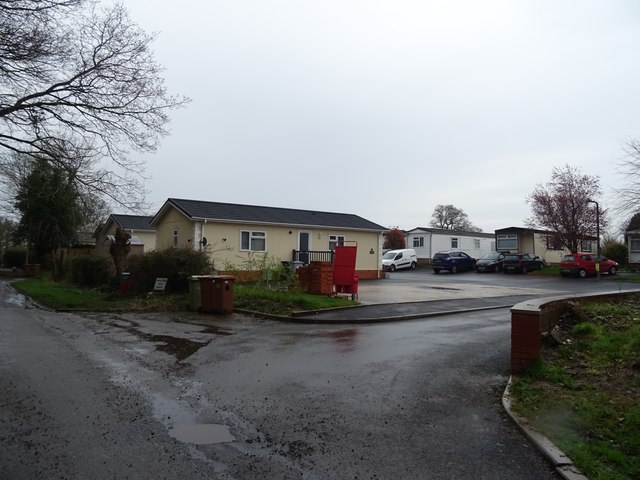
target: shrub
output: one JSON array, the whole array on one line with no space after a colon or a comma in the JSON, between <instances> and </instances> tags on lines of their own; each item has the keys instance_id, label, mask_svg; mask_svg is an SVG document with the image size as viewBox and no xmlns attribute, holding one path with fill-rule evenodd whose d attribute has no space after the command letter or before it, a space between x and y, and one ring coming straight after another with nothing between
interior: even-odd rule
<instances>
[{"instance_id":1,"label":"shrub","mask_svg":"<svg viewBox=\"0 0 640 480\"><path fill-rule=\"evenodd\" d=\"M108 285L113 277L113 262L108 258L89 255L83 255L71 259L67 263L65 270L66 279L73 284L84 287L92 288L104 286Z\"/></svg>"},{"instance_id":2,"label":"shrub","mask_svg":"<svg viewBox=\"0 0 640 480\"><path fill-rule=\"evenodd\" d=\"M628 250L626 245L620 242L613 240L611 240L606 242L603 246L601 253L606 257L613 260L617 261L621 266L627 265L628 261Z\"/></svg>"},{"instance_id":3,"label":"shrub","mask_svg":"<svg viewBox=\"0 0 640 480\"><path fill-rule=\"evenodd\" d=\"M158 251L153 251L140 255L134 255L127 258L127 268L130 275L130 292L135 293L143 293L153 290L156 278L167 278L166 293L186 293L189 288L189 277L193 275L209 274L212 270L211 262L207 253L203 251L196 251L186 248L174 248Z\"/></svg>"},{"instance_id":4,"label":"shrub","mask_svg":"<svg viewBox=\"0 0 640 480\"><path fill-rule=\"evenodd\" d=\"M6 250L2 258L2 262L5 267L12 268L22 268L26 261L26 249L23 247L14 247Z\"/></svg>"}]
</instances>

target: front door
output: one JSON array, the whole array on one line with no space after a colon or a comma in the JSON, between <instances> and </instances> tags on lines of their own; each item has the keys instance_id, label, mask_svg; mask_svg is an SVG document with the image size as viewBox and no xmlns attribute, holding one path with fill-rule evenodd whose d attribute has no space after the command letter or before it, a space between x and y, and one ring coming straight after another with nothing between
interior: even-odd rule
<instances>
[{"instance_id":1,"label":"front door","mask_svg":"<svg viewBox=\"0 0 640 480\"><path fill-rule=\"evenodd\" d=\"M309 264L309 256L308 252L310 248L310 232L304 231L299 231L299 242L298 249L300 252L299 256L299 260L305 264Z\"/></svg>"}]
</instances>

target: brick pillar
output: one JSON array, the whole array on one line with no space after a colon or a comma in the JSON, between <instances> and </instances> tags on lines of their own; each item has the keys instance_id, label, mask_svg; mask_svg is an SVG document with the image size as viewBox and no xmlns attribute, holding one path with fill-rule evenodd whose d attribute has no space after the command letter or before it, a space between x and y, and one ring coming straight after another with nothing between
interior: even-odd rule
<instances>
[{"instance_id":1,"label":"brick pillar","mask_svg":"<svg viewBox=\"0 0 640 480\"><path fill-rule=\"evenodd\" d=\"M297 276L300 283L306 291L313 294L328 295L332 295L333 283L333 268L330 262L318 262L314 261L307 266L299 268L296 271Z\"/></svg>"},{"instance_id":2,"label":"brick pillar","mask_svg":"<svg viewBox=\"0 0 640 480\"><path fill-rule=\"evenodd\" d=\"M540 312L525 313L525 312L512 311L511 316L511 371L514 376L523 373L525 369L540 357L542 338L540 326Z\"/></svg>"}]
</instances>

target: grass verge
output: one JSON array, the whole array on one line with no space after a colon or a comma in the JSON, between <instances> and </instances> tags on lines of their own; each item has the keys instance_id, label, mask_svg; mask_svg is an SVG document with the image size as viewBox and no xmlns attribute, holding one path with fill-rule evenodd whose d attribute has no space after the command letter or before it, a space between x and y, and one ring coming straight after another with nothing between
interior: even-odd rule
<instances>
[{"instance_id":1,"label":"grass verge","mask_svg":"<svg viewBox=\"0 0 640 480\"><path fill-rule=\"evenodd\" d=\"M295 311L308 310L319 310L357 305L357 303L345 297L332 297L325 295L316 295L294 291L273 290L239 284L237 284L234 293L234 307L265 313L276 315L289 315Z\"/></svg>"},{"instance_id":2,"label":"grass verge","mask_svg":"<svg viewBox=\"0 0 640 480\"><path fill-rule=\"evenodd\" d=\"M534 427L548 437L571 458L577 467L591 480L623 480L640 478L640 295L615 302L590 303L562 321L554 335L562 343L544 346L541 359L522 376L513 381L511 391L514 409L529 420Z\"/></svg>"},{"instance_id":3,"label":"grass verge","mask_svg":"<svg viewBox=\"0 0 640 480\"><path fill-rule=\"evenodd\" d=\"M12 283L13 287L19 292L31 298L38 303L53 309L101 311L120 310L143 311L173 311L186 309L188 302L188 295L180 295L149 294L142 296L133 296L125 295L115 292L106 292L101 290L76 287L63 282L55 282L45 277L34 278L19 280Z\"/></svg>"},{"instance_id":4,"label":"grass verge","mask_svg":"<svg viewBox=\"0 0 640 480\"><path fill-rule=\"evenodd\" d=\"M101 311L119 310L142 311L173 311L186 310L189 305L189 295L149 294L135 296L125 295L115 292L106 292L96 289L79 288L63 282L54 282L45 276L15 281L12 284L16 290L43 305L55 309ZM236 284L234 290L234 308L241 308L272 315L290 315L293 311L308 310L318 310L356 305L356 303L345 297L333 297L290 291L273 290Z\"/></svg>"}]
</instances>

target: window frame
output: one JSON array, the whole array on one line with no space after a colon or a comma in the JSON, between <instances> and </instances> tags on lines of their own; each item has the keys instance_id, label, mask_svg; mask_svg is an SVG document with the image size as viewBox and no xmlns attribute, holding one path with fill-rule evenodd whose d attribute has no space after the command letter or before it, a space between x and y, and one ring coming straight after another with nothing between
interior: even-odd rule
<instances>
[{"instance_id":1,"label":"window frame","mask_svg":"<svg viewBox=\"0 0 640 480\"><path fill-rule=\"evenodd\" d=\"M546 246L547 250L557 251L564 250L563 246L558 236L552 235L547 235L546 240Z\"/></svg>"},{"instance_id":2,"label":"window frame","mask_svg":"<svg viewBox=\"0 0 640 480\"><path fill-rule=\"evenodd\" d=\"M179 230L173 230L172 244L173 248L177 248L179 245Z\"/></svg>"},{"instance_id":3,"label":"window frame","mask_svg":"<svg viewBox=\"0 0 640 480\"><path fill-rule=\"evenodd\" d=\"M631 236L629 239L629 248L630 252L640 252L640 236Z\"/></svg>"},{"instance_id":4,"label":"window frame","mask_svg":"<svg viewBox=\"0 0 640 480\"><path fill-rule=\"evenodd\" d=\"M335 251L335 247L338 246L344 246L344 242L346 241L346 237L343 235L335 234L331 234L327 237L329 238L329 243L328 247L330 251Z\"/></svg>"},{"instance_id":5,"label":"window frame","mask_svg":"<svg viewBox=\"0 0 640 480\"><path fill-rule=\"evenodd\" d=\"M424 237L422 236L416 236L412 238L413 242L413 248L417 248L424 247Z\"/></svg>"},{"instance_id":6,"label":"window frame","mask_svg":"<svg viewBox=\"0 0 640 480\"><path fill-rule=\"evenodd\" d=\"M451 248L454 249L458 249L459 247L459 237L452 237L450 238L451 242Z\"/></svg>"},{"instance_id":7,"label":"window frame","mask_svg":"<svg viewBox=\"0 0 640 480\"><path fill-rule=\"evenodd\" d=\"M247 252L255 252L262 253L267 252L267 235L266 231L256 230L240 230L240 251ZM255 244L260 241L264 242L263 243L263 249L256 249ZM246 246L244 245L246 240Z\"/></svg>"},{"instance_id":8,"label":"window frame","mask_svg":"<svg viewBox=\"0 0 640 480\"><path fill-rule=\"evenodd\" d=\"M496 237L496 251L518 251L518 234L497 234ZM500 244L506 241L509 241L510 246L504 246ZM513 242L513 244L510 243Z\"/></svg>"}]
</instances>

